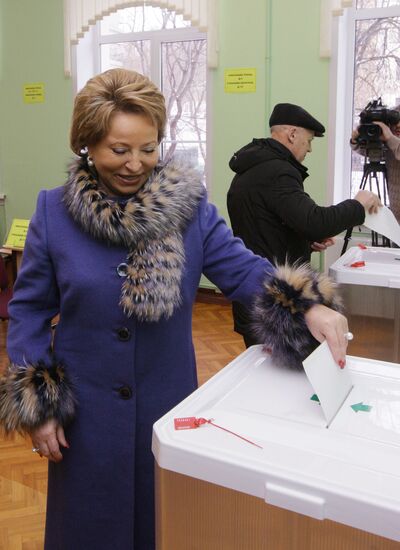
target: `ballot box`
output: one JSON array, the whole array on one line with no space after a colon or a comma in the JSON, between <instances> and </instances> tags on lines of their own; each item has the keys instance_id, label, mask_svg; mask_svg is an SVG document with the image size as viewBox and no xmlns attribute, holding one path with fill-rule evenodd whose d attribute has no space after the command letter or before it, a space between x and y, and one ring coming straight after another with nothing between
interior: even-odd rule
<instances>
[{"instance_id":1,"label":"ballot box","mask_svg":"<svg viewBox=\"0 0 400 550\"><path fill-rule=\"evenodd\" d=\"M356 338L349 348L351 354L357 343L357 338L362 339L362 356L396 362L400 362L400 248L393 248L357 246L351 248L331 265L329 269L329 275L339 284L351 330Z\"/></svg>"},{"instance_id":2,"label":"ballot box","mask_svg":"<svg viewBox=\"0 0 400 550\"><path fill-rule=\"evenodd\" d=\"M152 446L156 464L157 550L400 550L400 365L352 357L347 360L353 387L328 427L320 405L304 372L275 367L261 346L252 346L162 418L154 425Z\"/></svg>"}]
</instances>

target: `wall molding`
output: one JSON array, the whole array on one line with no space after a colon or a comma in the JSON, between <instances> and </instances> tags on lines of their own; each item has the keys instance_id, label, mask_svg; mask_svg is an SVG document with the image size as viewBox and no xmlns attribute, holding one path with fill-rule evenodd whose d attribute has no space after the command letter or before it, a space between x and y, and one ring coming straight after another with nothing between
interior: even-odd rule
<instances>
[{"instance_id":1,"label":"wall molding","mask_svg":"<svg viewBox=\"0 0 400 550\"><path fill-rule=\"evenodd\" d=\"M332 49L332 29L333 17L338 17L343 15L345 9L353 7L354 0L320 0L320 58L330 58Z\"/></svg>"}]
</instances>

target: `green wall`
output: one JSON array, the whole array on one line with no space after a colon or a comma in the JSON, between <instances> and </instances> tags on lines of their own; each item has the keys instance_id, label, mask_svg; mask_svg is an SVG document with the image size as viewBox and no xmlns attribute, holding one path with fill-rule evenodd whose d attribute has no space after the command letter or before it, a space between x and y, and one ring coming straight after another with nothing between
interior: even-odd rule
<instances>
[{"instance_id":1,"label":"green wall","mask_svg":"<svg viewBox=\"0 0 400 550\"><path fill-rule=\"evenodd\" d=\"M267 135L267 120L272 107L276 102L287 101L301 104L326 124L328 116L328 62L319 58L319 0L219 0L219 68L212 71L210 84L212 101L211 108L212 177L210 193L212 201L218 206L222 215L226 216L226 193L233 175L228 166L229 159L235 151L253 138ZM0 0L1 53L0 58L0 103L2 130L0 137L0 192L6 193L6 223L8 227L14 217L29 218L33 212L38 190L57 186L64 180L66 163L69 157L68 134L72 103L72 81L63 75L63 0ZM304 163L310 168L311 176L307 181L307 191L323 205L326 194L326 182L327 138L314 140L316 150ZM253 67L257 68L257 89L255 93L239 94L224 93L224 68L240 68ZM44 82L46 95L45 103L29 105L23 103L22 92L23 83Z\"/></svg>"},{"instance_id":2,"label":"green wall","mask_svg":"<svg viewBox=\"0 0 400 550\"><path fill-rule=\"evenodd\" d=\"M269 32L270 38L270 49L268 79L269 96L267 100L269 113L277 102L288 102L301 105L325 125L328 133L329 71L329 60L319 58L320 0L270 0ZM306 157L304 163L309 169L310 176L305 182L306 189L319 204L324 205L326 199L328 142L326 133L324 138L315 138L313 142L313 152Z\"/></svg>"},{"instance_id":3,"label":"green wall","mask_svg":"<svg viewBox=\"0 0 400 550\"><path fill-rule=\"evenodd\" d=\"M234 173L229 168L228 163L234 152L247 143L254 137L261 137L265 135L265 125L267 92L266 88L267 46L268 39L267 22L268 2L260 0L248 0L244 3L240 0L219 0L219 39L220 45L218 70L213 71L212 94L213 99L212 112L212 164L211 199L218 206L221 214L227 219L226 194ZM232 68L257 68L256 93L224 93L224 70Z\"/></svg>"},{"instance_id":4,"label":"green wall","mask_svg":"<svg viewBox=\"0 0 400 550\"><path fill-rule=\"evenodd\" d=\"M244 3L240 0L220 0L220 64L213 76L213 177L211 195L213 200L219 207L222 215L226 215L225 197L233 174L227 165L233 152L255 137L268 136L268 119L273 106L279 102L290 102L302 105L327 126L328 116L329 61L319 58L319 0L248 0ZM305 164L309 167L311 175L306 182L307 191L321 204L325 204L327 175L327 138L313 140L314 152L306 158ZM224 94L224 69L234 67L257 67L257 93L237 94Z\"/></svg>"},{"instance_id":5,"label":"green wall","mask_svg":"<svg viewBox=\"0 0 400 550\"><path fill-rule=\"evenodd\" d=\"M228 166L229 160L234 152L255 137L269 136L268 119L274 105L280 102L289 102L301 105L308 110L327 127L328 111L329 61L319 56L320 0L248 0L244 3L240 0L219 0L220 47L219 68L213 73L213 173L211 197L223 216L227 219L226 194L233 175ZM316 138L313 143L313 153L307 157L304 163L309 168L310 176L305 183L306 190L319 204L324 205L326 200L328 143L326 138ZM255 67L257 71L257 89L255 93L239 94L224 94L224 68ZM319 268L321 255L313 254L313 265Z\"/></svg>"},{"instance_id":6,"label":"green wall","mask_svg":"<svg viewBox=\"0 0 400 550\"><path fill-rule=\"evenodd\" d=\"M68 146L68 131L72 102L72 80L64 78L63 57L63 0L40 0L36 2L29 0L1 0L0 9L1 24L0 97L1 130L0 139L0 158L1 166L0 191L6 194L5 215L8 228L13 218L30 218L34 209L37 195L40 189L53 187L62 183L65 178L66 161L69 157ZM25 104L23 100L23 84L42 81L45 86L45 102L36 104Z\"/></svg>"}]
</instances>

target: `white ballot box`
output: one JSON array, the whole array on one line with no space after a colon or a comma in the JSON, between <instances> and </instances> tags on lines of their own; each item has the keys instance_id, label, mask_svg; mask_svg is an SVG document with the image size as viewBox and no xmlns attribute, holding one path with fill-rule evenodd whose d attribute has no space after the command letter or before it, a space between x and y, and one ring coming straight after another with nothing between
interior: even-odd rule
<instances>
[{"instance_id":1,"label":"white ballot box","mask_svg":"<svg viewBox=\"0 0 400 550\"><path fill-rule=\"evenodd\" d=\"M317 398L304 372L279 368L273 365L261 346L252 346L157 422L153 431L153 451L156 463L157 550L400 550L400 365L352 357L347 358L353 387L328 427ZM197 419L204 419L213 422L201 424Z\"/></svg>"},{"instance_id":2,"label":"white ballot box","mask_svg":"<svg viewBox=\"0 0 400 550\"><path fill-rule=\"evenodd\" d=\"M363 348L363 356L391 361L400 362L400 249L396 248L368 247L355 246L348 249L346 253L335 261L329 268L329 275L340 285L349 322L350 329L354 334L356 343L358 334L363 331L365 344Z\"/></svg>"}]
</instances>

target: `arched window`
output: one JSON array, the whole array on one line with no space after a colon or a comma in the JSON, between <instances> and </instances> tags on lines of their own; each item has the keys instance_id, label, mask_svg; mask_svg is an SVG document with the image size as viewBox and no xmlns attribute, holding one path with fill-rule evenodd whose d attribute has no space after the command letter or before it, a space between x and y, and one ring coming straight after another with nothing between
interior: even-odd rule
<instances>
[{"instance_id":1,"label":"arched window","mask_svg":"<svg viewBox=\"0 0 400 550\"><path fill-rule=\"evenodd\" d=\"M166 131L166 136L162 143L160 152L163 159L167 160L172 156L184 155L198 165L202 170L206 182L207 150L206 144L207 118L207 39L206 33L201 33L179 14L169 10L150 6L143 5L121 9L105 17L89 30L77 46L73 61L73 73L76 77L76 88L80 89L89 77L110 68L121 67L138 71L148 76L165 93L168 121Z\"/></svg>"}]
</instances>

